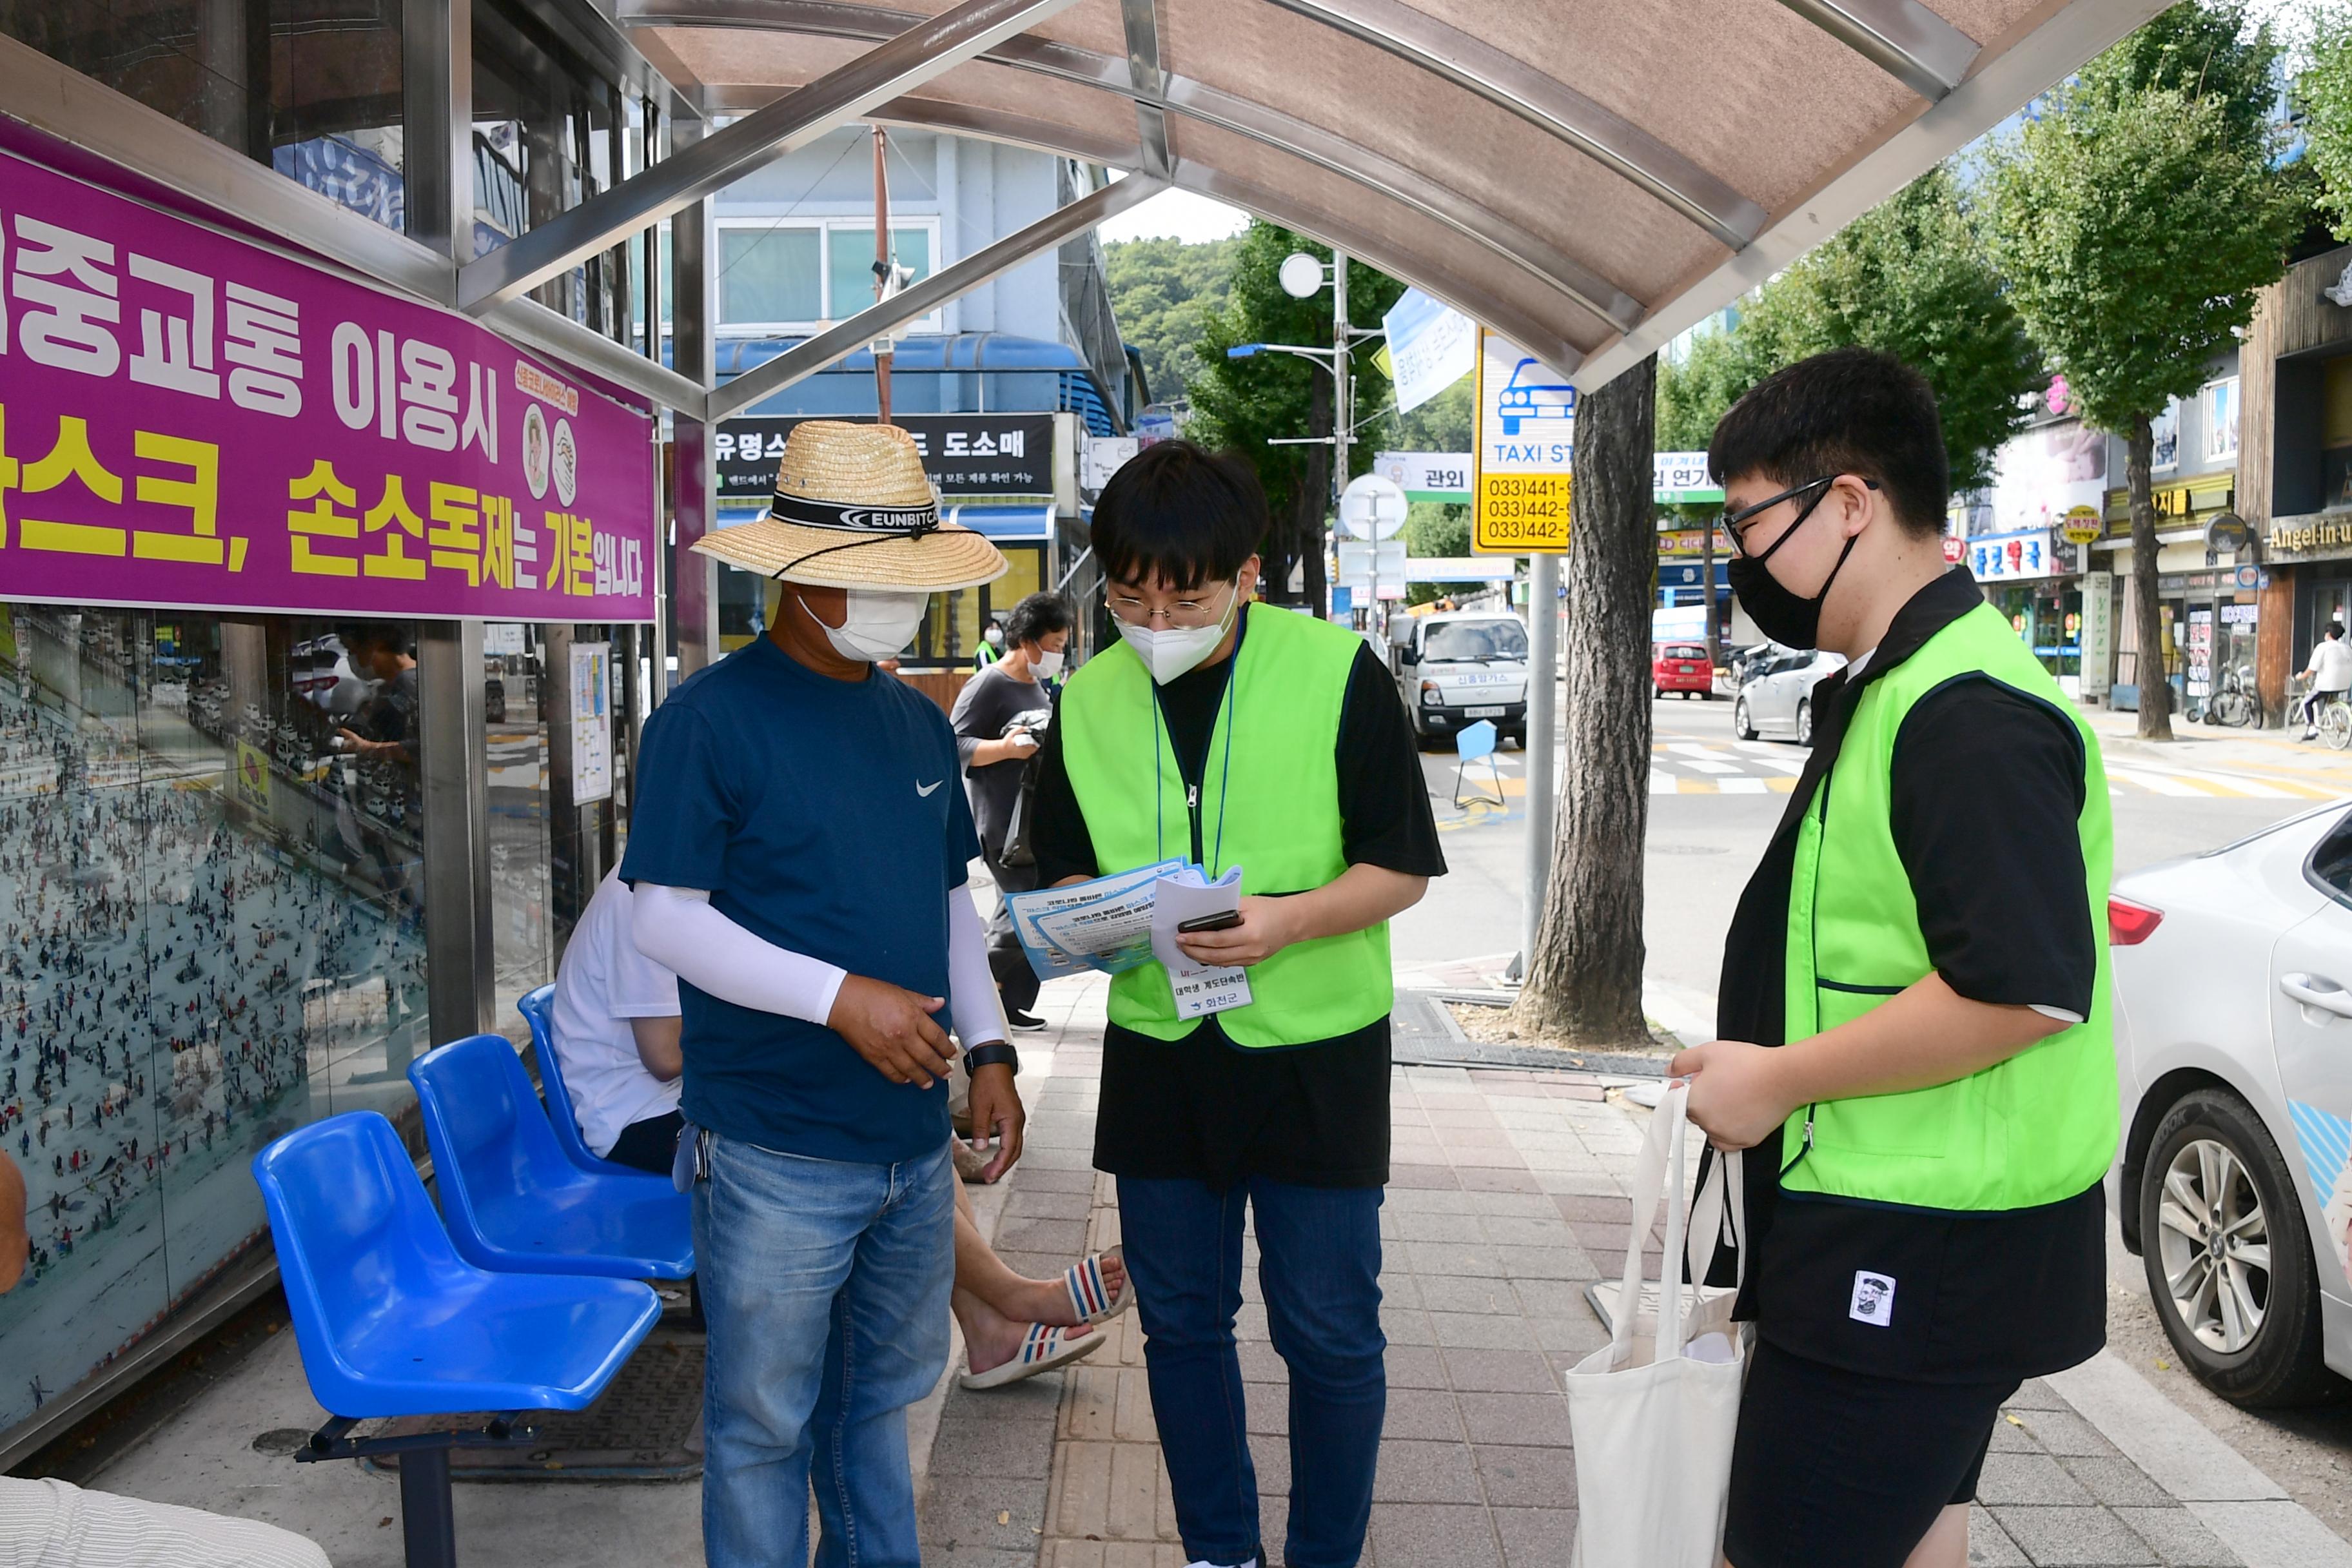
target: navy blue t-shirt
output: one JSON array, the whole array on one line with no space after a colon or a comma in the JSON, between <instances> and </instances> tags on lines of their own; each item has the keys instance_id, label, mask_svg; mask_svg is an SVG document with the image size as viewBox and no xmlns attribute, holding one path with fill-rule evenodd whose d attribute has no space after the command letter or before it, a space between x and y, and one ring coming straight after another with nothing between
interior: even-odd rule
<instances>
[{"instance_id":1,"label":"navy blue t-shirt","mask_svg":"<svg viewBox=\"0 0 2352 1568\"><path fill-rule=\"evenodd\" d=\"M763 636L681 685L650 717L642 742L636 798L622 875L628 881L710 890L713 908L767 942L929 996L949 995L947 900L981 850L960 778L955 740L943 713L919 692L881 671L848 683L810 671ZM724 1002L681 980L684 1115L724 1136L789 1154L878 1164L931 1154L949 1136L947 1085L923 1089L890 1082L831 1028Z\"/></svg>"}]
</instances>

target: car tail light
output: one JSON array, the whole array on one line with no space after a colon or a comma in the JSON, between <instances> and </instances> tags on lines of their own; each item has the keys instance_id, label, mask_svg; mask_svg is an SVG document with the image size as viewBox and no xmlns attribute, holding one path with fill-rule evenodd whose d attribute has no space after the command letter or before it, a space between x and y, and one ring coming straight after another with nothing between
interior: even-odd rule
<instances>
[{"instance_id":1,"label":"car tail light","mask_svg":"<svg viewBox=\"0 0 2352 1568\"><path fill-rule=\"evenodd\" d=\"M2150 936L2163 921L2162 911L2117 896L2111 896L2108 904L2108 919L2111 945L2121 946L2137 945Z\"/></svg>"}]
</instances>

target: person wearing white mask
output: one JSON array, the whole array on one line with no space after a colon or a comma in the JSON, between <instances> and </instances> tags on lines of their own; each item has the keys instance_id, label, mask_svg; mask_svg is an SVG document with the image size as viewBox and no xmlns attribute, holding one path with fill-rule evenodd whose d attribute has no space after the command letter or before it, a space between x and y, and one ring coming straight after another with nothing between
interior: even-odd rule
<instances>
[{"instance_id":1,"label":"person wearing white mask","mask_svg":"<svg viewBox=\"0 0 2352 1568\"><path fill-rule=\"evenodd\" d=\"M814 1480L825 1560L912 1567L919 1556L904 1412L935 1385L947 1363L955 1208L949 1101L951 1025L971 1069L974 1145L995 1144L992 1180L1018 1158L1024 1117L967 866L979 851L952 734L940 710L912 688L873 668L912 641L930 594L992 582L1007 566L976 531L943 523L912 440L898 427L807 420L789 435L769 517L702 538L696 551L783 584L772 629L677 688L646 723L623 878L634 886L630 934L640 952L679 976L683 1174L690 1172L699 1284L708 1332L703 1549L713 1568L809 1561L808 1502Z\"/></svg>"},{"instance_id":2,"label":"person wearing white mask","mask_svg":"<svg viewBox=\"0 0 2352 1568\"><path fill-rule=\"evenodd\" d=\"M1379 1216L1389 1162L1391 967L1386 925L1445 869L1408 719L1380 660L1352 630L1252 600L1270 518L1247 462L1179 440L1156 444L1119 468L1098 499L1091 533L1119 641L1070 675L1041 753L1032 846L1046 885L1180 858L1242 877L1238 921L1176 939L1194 963L1247 968L1247 1004L1193 1018L1179 1014L1166 968L1154 961L1112 979L1093 1163L1117 1178L1124 1259L1142 1322L1150 1399L1186 1557L1219 1568L1278 1560L1292 1568L1354 1568L1363 1550L1385 1406ZM1244 1220L1253 1216L1272 1343L1288 1366L1289 1506L1285 1542L1264 1543L1236 1339Z\"/></svg>"},{"instance_id":3,"label":"person wearing white mask","mask_svg":"<svg viewBox=\"0 0 2352 1568\"><path fill-rule=\"evenodd\" d=\"M1006 837L1028 762L1037 752L1039 717L1050 710L1051 696L1043 684L1060 675L1073 624L1071 610L1059 595L1040 591L1016 603L1004 631L1007 649L1001 658L967 680L950 712L985 860L998 891L998 907L988 926L991 958L1009 1024L1016 1031L1042 1030L1045 1022L1030 1011L1038 994L1039 980L1020 946L1004 895L1037 887L1034 864L1004 864Z\"/></svg>"}]
</instances>

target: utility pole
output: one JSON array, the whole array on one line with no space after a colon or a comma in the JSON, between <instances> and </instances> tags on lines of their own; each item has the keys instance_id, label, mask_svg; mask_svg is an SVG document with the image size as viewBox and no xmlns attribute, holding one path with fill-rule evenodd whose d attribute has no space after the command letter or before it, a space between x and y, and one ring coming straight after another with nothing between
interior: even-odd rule
<instances>
[{"instance_id":1,"label":"utility pole","mask_svg":"<svg viewBox=\"0 0 2352 1568\"><path fill-rule=\"evenodd\" d=\"M876 255L874 268L876 299L877 302L890 294L893 267L889 236L886 127L877 121L871 126L872 136ZM887 335L876 341L873 348L877 403L877 423L887 426L892 424L891 377L893 359L891 341Z\"/></svg>"},{"instance_id":2,"label":"utility pole","mask_svg":"<svg viewBox=\"0 0 2352 1568\"><path fill-rule=\"evenodd\" d=\"M1553 841L1559 746L1556 716L1556 674L1559 668L1559 588L1561 563L1557 554L1538 553L1531 556L1528 591L1529 671L1527 692L1525 900L1517 971L1522 980L1532 962L1555 848Z\"/></svg>"}]
</instances>

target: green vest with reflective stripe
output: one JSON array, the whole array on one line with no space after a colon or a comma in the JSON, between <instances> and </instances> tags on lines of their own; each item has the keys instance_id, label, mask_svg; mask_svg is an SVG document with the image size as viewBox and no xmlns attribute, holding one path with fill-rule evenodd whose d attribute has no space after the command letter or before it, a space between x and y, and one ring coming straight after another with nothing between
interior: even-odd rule
<instances>
[{"instance_id":1,"label":"green vest with reflective stripe","mask_svg":"<svg viewBox=\"0 0 2352 1568\"><path fill-rule=\"evenodd\" d=\"M1239 865L1245 894L1295 893L1320 888L1347 869L1338 795L1336 749L1349 675L1362 642L1354 632L1278 608L1246 609L1247 626L1208 748L1198 804L1201 861L1213 877ZM1193 855L1193 814L1148 670L1123 640L1069 676L1061 704L1061 742L1067 773L1091 837L1100 875ZM1227 1037L1241 1047L1276 1047L1315 1042L1366 1026L1391 1012L1393 986L1386 922L1365 931L1297 942L1247 970L1253 1002L1217 1015ZM1190 1035L1200 1020L1178 1018L1165 967L1154 961L1113 978L1108 1008L1112 1021L1156 1039L1173 1040Z\"/></svg>"},{"instance_id":2,"label":"green vest with reflective stripe","mask_svg":"<svg viewBox=\"0 0 2352 1568\"><path fill-rule=\"evenodd\" d=\"M1834 763L1809 804L1797 843L1789 904L1785 1038L1793 1042L1856 1018L1932 972L1909 881L1891 833L1891 783L1895 740L1913 704L1954 679L1992 679L2047 706L2075 727L2085 754L2084 795L2078 824L2093 920L2105 910L2113 855L2108 785L2095 736L1998 611L1980 604L1936 634L1917 652L1864 689ZM1995 1066L1935 1089L1820 1102L1793 1112L1784 1131L1782 1188L1946 1210L1989 1211L2033 1206L2075 1196L2101 1179L2116 1154L2119 1113L2111 1022L2109 947L2098 931L2094 999L2088 1018Z\"/></svg>"}]
</instances>

